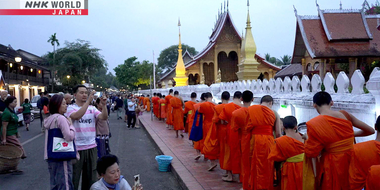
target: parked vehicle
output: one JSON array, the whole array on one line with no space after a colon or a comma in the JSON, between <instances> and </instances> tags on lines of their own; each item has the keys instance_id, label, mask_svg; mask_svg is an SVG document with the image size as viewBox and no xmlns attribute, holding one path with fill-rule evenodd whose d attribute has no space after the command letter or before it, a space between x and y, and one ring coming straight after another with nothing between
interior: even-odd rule
<instances>
[{"instance_id":1,"label":"parked vehicle","mask_svg":"<svg viewBox=\"0 0 380 190\"><path fill-rule=\"evenodd\" d=\"M34 109L38 109L37 104L38 100L40 99L40 95L35 95L37 96L34 96L30 102L33 108Z\"/></svg>"}]
</instances>

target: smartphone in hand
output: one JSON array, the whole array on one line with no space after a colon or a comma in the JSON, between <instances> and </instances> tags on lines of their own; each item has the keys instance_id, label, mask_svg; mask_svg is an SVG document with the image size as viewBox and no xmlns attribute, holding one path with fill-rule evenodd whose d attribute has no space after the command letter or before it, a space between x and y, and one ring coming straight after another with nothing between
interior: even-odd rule
<instances>
[{"instance_id":1,"label":"smartphone in hand","mask_svg":"<svg viewBox=\"0 0 380 190\"><path fill-rule=\"evenodd\" d=\"M136 187L140 185L140 175L138 174L134 176L134 186Z\"/></svg>"}]
</instances>

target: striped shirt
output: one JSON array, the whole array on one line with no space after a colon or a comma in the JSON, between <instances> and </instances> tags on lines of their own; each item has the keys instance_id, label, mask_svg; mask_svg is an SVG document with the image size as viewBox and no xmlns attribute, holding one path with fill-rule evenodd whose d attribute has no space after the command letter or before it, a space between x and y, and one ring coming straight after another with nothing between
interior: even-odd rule
<instances>
[{"instance_id":1,"label":"striped shirt","mask_svg":"<svg viewBox=\"0 0 380 190\"><path fill-rule=\"evenodd\" d=\"M93 106L89 105L87 110L83 117L78 120L73 120L73 127L74 125L76 131L75 135L76 145L78 150L87 150L96 147L96 140L95 142L96 134L96 127L95 129L96 118L101 112ZM70 117L70 115L76 112L81 108L77 104L73 104L68 106L66 114L67 117Z\"/></svg>"}]
</instances>

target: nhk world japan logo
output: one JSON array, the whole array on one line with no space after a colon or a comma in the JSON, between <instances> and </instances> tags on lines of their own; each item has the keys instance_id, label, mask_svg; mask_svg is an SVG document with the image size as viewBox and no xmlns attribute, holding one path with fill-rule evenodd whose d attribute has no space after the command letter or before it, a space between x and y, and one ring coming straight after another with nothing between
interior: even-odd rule
<instances>
[{"instance_id":1,"label":"nhk world japan logo","mask_svg":"<svg viewBox=\"0 0 380 190\"><path fill-rule=\"evenodd\" d=\"M33 1L27 0L0 0L0 15L50 15L55 16L68 15L88 15L88 0L49 0L41 1L31 0Z\"/></svg>"}]
</instances>

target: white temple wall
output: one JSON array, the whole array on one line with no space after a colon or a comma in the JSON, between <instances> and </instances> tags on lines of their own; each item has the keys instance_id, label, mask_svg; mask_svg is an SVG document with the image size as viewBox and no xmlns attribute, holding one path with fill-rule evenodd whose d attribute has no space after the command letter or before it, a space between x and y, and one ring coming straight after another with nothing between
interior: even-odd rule
<instances>
[{"instance_id":1,"label":"white temple wall","mask_svg":"<svg viewBox=\"0 0 380 190\"><path fill-rule=\"evenodd\" d=\"M210 86L204 85L194 85L171 88L175 91L177 90L185 101L190 99L190 95L193 91L197 93L197 101L202 93L207 92L211 92L214 97L214 102L219 103L222 92L227 91L231 94L231 101L235 91L242 91L249 90L253 92L255 100L252 104L259 104L261 96L270 95L274 98L274 104L273 109L279 113L280 117L284 117L288 115L292 115L296 117L299 123L306 122L312 118L319 115L313 106L312 100L313 96L316 92L321 91L322 80L319 75L315 74L310 80L305 74L300 81L296 75L291 80L288 76L283 80L280 78L276 79L264 80L225 82L214 84ZM344 72L340 72L336 79L332 77L331 73L326 73L323 83L326 92L331 94L334 104L332 108L335 110L345 110L364 122L373 127L380 112L380 68L375 68L370 77L370 80L366 82L360 70L356 70L350 81ZM148 90L139 91L139 93L148 94L156 92L164 95L168 94L169 89L157 89L152 91ZM363 138L356 138L357 142L375 139L375 135L372 136ZM364 95L363 86L365 83L370 93ZM350 94L348 88L351 81L352 91ZM336 93L334 87L335 83L338 88Z\"/></svg>"}]
</instances>

